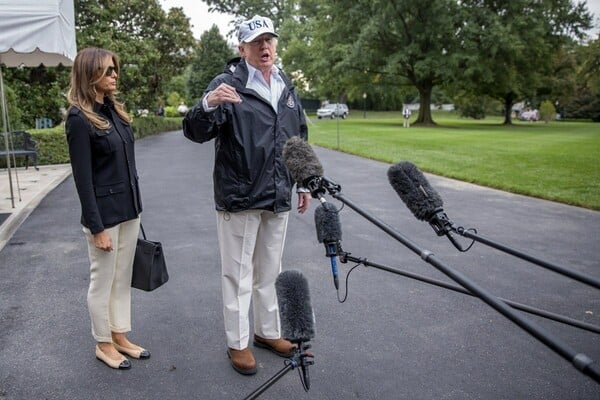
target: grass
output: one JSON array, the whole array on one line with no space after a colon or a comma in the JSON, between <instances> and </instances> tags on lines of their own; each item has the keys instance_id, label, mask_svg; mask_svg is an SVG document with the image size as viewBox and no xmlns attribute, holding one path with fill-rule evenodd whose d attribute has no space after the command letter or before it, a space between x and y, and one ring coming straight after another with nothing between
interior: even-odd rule
<instances>
[{"instance_id":1,"label":"grass","mask_svg":"<svg viewBox=\"0 0 600 400\"><path fill-rule=\"evenodd\" d=\"M502 119L498 116L479 121L458 118L454 112L434 112L435 127L402 127L402 118L399 112L367 112L367 118L363 119L363 112L354 111L347 120L319 120L310 114L309 141L313 144L393 164L405 160L415 163L421 170L444 176L503 190L596 210L600 210L600 124L589 122L577 122L555 121L548 123L515 121L513 126L502 126Z\"/></svg>"}]
</instances>

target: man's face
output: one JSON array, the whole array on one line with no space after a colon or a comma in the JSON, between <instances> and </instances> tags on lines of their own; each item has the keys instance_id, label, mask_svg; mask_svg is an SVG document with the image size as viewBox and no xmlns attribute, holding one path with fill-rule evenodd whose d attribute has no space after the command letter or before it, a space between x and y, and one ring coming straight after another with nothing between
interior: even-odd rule
<instances>
[{"instance_id":1,"label":"man's face","mask_svg":"<svg viewBox=\"0 0 600 400\"><path fill-rule=\"evenodd\" d=\"M246 62L252 66L262 71L269 71L275 62L276 50L276 38L272 35L267 33L262 35L261 35L249 43L244 43L239 46L239 50L242 57L245 58Z\"/></svg>"}]
</instances>

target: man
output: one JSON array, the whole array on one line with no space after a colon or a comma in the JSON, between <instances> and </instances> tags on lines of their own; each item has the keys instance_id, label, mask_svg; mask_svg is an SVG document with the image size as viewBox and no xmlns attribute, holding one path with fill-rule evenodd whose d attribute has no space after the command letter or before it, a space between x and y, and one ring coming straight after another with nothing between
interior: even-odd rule
<instances>
[{"instance_id":1,"label":"man","mask_svg":"<svg viewBox=\"0 0 600 400\"><path fill-rule=\"evenodd\" d=\"M408 128L410 125L409 118L410 118L412 113L411 112L406 106L403 111L403 116L404 120L403 125L404 128Z\"/></svg>"},{"instance_id":2,"label":"man","mask_svg":"<svg viewBox=\"0 0 600 400\"><path fill-rule=\"evenodd\" d=\"M249 309L251 301L253 306L254 346L268 349L280 356L287 357L293 354L295 346L280 336L280 323L274 282L280 272L293 183L282 157L282 150L287 140L294 135L307 139L307 126L298 96L288 77L274 65L278 36L270 18L256 16L240 24L238 34L240 59L234 59L227 66L224 72L212 80L202 98L185 116L183 126L184 134L188 139L201 143L215 138L214 195L217 213L217 228L221 258L223 310L229 358L234 369L244 375L256 374L256 362L249 347ZM310 194L299 187L297 210L303 214L310 206Z\"/></svg>"}]
</instances>

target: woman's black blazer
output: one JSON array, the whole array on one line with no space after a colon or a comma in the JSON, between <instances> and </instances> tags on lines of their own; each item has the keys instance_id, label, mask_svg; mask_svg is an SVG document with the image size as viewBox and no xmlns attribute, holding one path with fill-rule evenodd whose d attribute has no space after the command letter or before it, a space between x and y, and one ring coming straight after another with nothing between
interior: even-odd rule
<instances>
[{"instance_id":1,"label":"woman's black blazer","mask_svg":"<svg viewBox=\"0 0 600 400\"><path fill-rule=\"evenodd\" d=\"M94 234L125 221L137 218L142 209L134 151L134 136L130 125L119 117L109 100L105 97L105 104L95 104L94 111L111 122L109 129L98 129L90 123L83 112L76 107L71 107L68 113L65 127L73 175L82 210L81 223Z\"/></svg>"}]
</instances>

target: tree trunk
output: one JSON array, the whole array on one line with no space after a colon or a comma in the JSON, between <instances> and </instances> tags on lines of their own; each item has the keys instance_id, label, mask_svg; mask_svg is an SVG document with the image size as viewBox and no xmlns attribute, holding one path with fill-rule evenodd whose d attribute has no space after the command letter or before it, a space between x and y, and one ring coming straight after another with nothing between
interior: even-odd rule
<instances>
[{"instance_id":1,"label":"tree trunk","mask_svg":"<svg viewBox=\"0 0 600 400\"><path fill-rule=\"evenodd\" d=\"M504 125L512 125L512 107L514 98L513 93L508 93L504 98L504 108L505 118L503 124Z\"/></svg>"},{"instance_id":2,"label":"tree trunk","mask_svg":"<svg viewBox=\"0 0 600 400\"><path fill-rule=\"evenodd\" d=\"M432 85L426 85L424 86L418 86L420 100L420 104L419 113L414 125L436 125L432 118L430 103L431 104Z\"/></svg>"}]
</instances>

